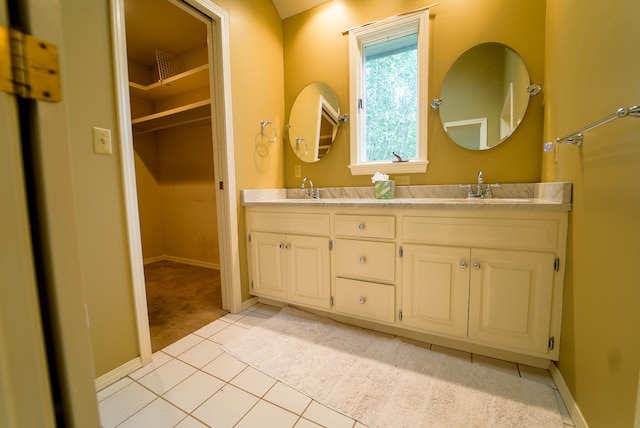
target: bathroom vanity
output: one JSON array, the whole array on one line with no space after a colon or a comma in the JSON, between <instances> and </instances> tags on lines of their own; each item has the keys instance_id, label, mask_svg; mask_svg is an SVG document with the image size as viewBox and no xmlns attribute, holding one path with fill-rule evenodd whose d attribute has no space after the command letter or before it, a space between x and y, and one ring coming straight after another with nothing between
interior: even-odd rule
<instances>
[{"instance_id":1,"label":"bathroom vanity","mask_svg":"<svg viewBox=\"0 0 640 428\"><path fill-rule=\"evenodd\" d=\"M321 190L321 199L304 199L299 189L243 190L249 252L251 295L320 311L358 325L502 358L530 362L525 356L543 360L558 360L563 282L571 185L566 183L501 185L490 199L466 199L458 186L409 186L397 188L396 199L374 200L372 188L337 188Z\"/></svg>"}]
</instances>

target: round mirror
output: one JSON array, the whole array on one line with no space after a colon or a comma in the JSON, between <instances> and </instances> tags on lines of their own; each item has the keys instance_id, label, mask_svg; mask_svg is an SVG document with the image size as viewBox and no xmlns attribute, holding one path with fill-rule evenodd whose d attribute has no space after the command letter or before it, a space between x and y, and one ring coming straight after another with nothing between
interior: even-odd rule
<instances>
[{"instance_id":1,"label":"round mirror","mask_svg":"<svg viewBox=\"0 0 640 428\"><path fill-rule=\"evenodd\" d=\"M329 86L323 83L316 82L309 85L303 89L297 97L292 108L289 121L288 134L291 147L300 160L311 163L319 160L329 152L334 141L339 123L344 120L340 115L337 96Z\"/></svg>"},{"instance_id":2,"label":"round mirror","mask_svg":"<svg viewBox=\"0 0 640 428\"><path fill-rule=\"evenodd\" d=\"M445 130L451 139L462 147L473 150L485 150L496 146L509 137L519 125L526 111L530 96L528 89L530 85L529 75L524 61L512 48L499 43L486 43L475 46L464 53L455 61L444 80L441 92L440 119Z\"/></svg>"}]
</instances>

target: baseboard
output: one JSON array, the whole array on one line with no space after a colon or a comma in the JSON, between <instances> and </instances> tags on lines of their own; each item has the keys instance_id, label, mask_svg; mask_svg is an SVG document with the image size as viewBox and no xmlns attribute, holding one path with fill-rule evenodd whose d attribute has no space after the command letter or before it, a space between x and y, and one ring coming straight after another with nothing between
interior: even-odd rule
<instances>
[{"instance_id":1,"label":"baseboard","mask_svg":"<svg viewBox=\"0 0 640 428\"><path fill-rule=\"evenodd\" d=\"M108 386L125 377L136 370L143 367L142 360L138 357L111 371L95 379L95 383L96 391L99 391Z\"/></svg>"},{"instance_id":2,"label":"baseboard","mask_svg":"<svg viewBox=\"0 0 640 428\"><path fill-rule=\"evenodd\" d=\"M576 428L588 428L588 425L584 417L581 412L559 370L556 365L552 363L549 368L550 373L555 383L569 413L572 418Z\"/></svg>"},{"instance_id":3,"label":"baseboard","mask_svg":"<svg viewBox=\"0 0 640 428\"><path fill-rule=\"evenodd\" d=\"M207 268L211 269L220 270L220 265L215 263L207 262L172 256L166 255L147 258L143 259L145 265L152 263L163 261L170 261L194 266Z\"/></svg>"}]
</instances>

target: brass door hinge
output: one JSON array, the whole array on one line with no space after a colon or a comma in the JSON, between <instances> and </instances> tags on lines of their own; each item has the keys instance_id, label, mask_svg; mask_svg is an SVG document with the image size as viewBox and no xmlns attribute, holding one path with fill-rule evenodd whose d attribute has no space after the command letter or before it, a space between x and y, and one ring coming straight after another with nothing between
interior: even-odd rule
<instances>
[{"instance_id":1,"label":"brass door hinge","mask_svg":"<svg viewBox=\"0 0 640 428\"><path fill-rule=\"evenodd\" d=\"M0 91L14 94L23 98L48 101L60 101L61 96L57 46L51 43L23 33L17 29L0 26Z\"/></svg>"}]
</instances>

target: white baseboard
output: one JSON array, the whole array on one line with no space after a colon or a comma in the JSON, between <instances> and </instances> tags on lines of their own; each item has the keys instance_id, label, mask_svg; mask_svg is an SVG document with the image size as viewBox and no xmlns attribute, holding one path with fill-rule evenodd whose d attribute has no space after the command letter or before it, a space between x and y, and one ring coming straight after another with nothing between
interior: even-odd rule
<instances>
[{"instance_id":1,"label":"white baseboard","mask_svg":"<svg viewBox=\"0 0 640 428\"><path fill-rule=\"evenodd\" d=\"M95 380L96 391L100 391L102 389L112 384L128 375L143 366L142 360L138 357L111 371L101 376Z\"/></svg>"},{"instance_id":2,"label":"white baseboard","mask_svg":"<svg viewBox=\"0 0 640 428\"><path fill-rule=\"evenodd\" d=\"M220 265L216 263L207 262L166 255L147 258L143 259L145 265L152 263L163 261L171 261L175 262L194 266L207 268L211 269L220 270Z\"/></svg>"},{"instance_id":3,"label":"white baseboard","mask_svg":"<svg viewBox=\"0 0 640 428\"><path fill-rule=\"evenodd\" d=\"M557 366L553 363L551 363L549 369L551 376L555 383L569 413L572 418L576 428L588 428L588 425L572 395Z\"/></svg>"}]
</instances>

